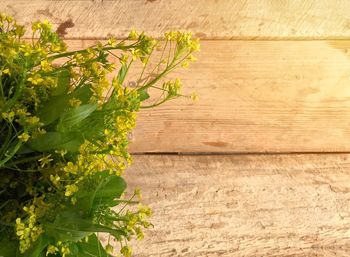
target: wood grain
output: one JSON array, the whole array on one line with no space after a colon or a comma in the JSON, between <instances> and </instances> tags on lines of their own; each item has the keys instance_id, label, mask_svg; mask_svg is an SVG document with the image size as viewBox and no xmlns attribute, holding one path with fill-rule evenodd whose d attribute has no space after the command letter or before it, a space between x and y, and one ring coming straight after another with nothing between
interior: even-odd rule
<instances>
[{"instance_id":1,"label":"wood grain","mask_svg":"<svg viewBox=\"0 0 350 257\"><path fill-rule=\"evenodd\" d=\"M185 94L196 90L200 98L198 102L193 102L187 99L177 99L157 108L141 112L138 117L138 124L133 134L132 152L318 152L340 152L349 151L350 129L350 41L202 41L202 50L198 55L199 61L187 70L182 70L173 74L168 78L181 77L183 81ZM68 42L73 49L91 45L92 41L73 40ZM132 83L135 77L131 75L126 81Z\"/></svg>"},{"instance_id":2,"label":"wood grain","mask_svg":"<svg viewBox=\"0 0 350 257\"><path fill-rule=\"evenodd\" d=\"M201 100L195 103L184 99L173 101L162 106L139 114L137 127L133 133L131 151L135 153L154 152L233 153L270 152L349 152L350 124L350 1L302 0L236 0L219 1L215 0L140 0L126 1L122 0L96 1L85 0L63 1L35 0L0 0L0 10L13 15L19 22L28 26L35 19L50 19L59 34L69 40L70 49L78 49L91 45L94 41L85 39L104 39L112 35L124 39L133 28L158 37L166 30L187 30L203 40L199 60L189 71L178 71L169 78L182 77L185 93L196 90ZM261 257L265 256L284 257L347 257L350 251L350 154L281 154L255 155L237 154L233 155L134 155L135 163L126 173L129 188L142 187L145 202L155 211L152 220L155 227L148 231L144 241L132 243L136 257L169 257L173 256L198 257ZM132 75L126 83L135 82Z\"/></svg>"},{"instance_id":3,"label":"wood grain","mask_svg":"<svg viewBox=\"0 0 350 257\"><path fill-rule=\"evenodd\" d=\"M142 189L145 203L149 204L154 211L153 222L155 228L148 230L145 241L132 243L136 257L150 256L157 257L184 256L188 257L241 256L249 257L274 256L314 257L349 256L350 246L350 160L350 154L298 155L250 155L214 156L140 155L134 156L134 164L126 173L130 193L135 186Z\"/></svg>"},{"instance_id":4,"label":"wood grain","mask_svg":"<svg viewBox=\"0 0 350 257\"><path fill-rule=\"evenodd\" d=\"M331 1L323 0L284 0L280 1L268 0L227 0L223 1L211 0L197 0L193 1L183 0L139 0L127 1L121 0L99 1L82 0L78 1L20 0L1 0L1 11L12 14L21 23L30 24L33 20L42 19L48 19L52 21L59 32L67 38L104 38L114 35L121 38L127 36L130 30L134 28L158 36L168 30L188 30L193 32L195 36L205 39L269 39L273 38L286 39L339 39L350 38L350 20L349 16L350 2L346 0L335 0ZM31 37L30 32L26 36Z\"/></svg>"}]
</instances>

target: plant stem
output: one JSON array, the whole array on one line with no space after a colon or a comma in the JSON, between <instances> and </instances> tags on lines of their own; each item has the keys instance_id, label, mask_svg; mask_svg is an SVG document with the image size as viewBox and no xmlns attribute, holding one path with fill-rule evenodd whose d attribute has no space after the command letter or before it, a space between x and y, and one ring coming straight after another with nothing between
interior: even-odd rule
<instances>
[{"instance_id":1,"label":"plant stem","mask_svg":"<svg viewBox=\"0 0 350 257\"><path fill-rule=\"evenodd\" d=\"M8 154L6 158L0 161L0 167L1 169L4 165L5 164L15 155L22 145L23 143L20 141L18 141L18 142L15 146L10 154Z\"/></svg>"},{"instance_id":2,"label":"plant stem","mask_svg":"<svg viewBox=\"0 0 350 257\"><path fill-rule=\"evenodd\" d=\"M50 60L59 59L57 58L67 57L73 55L77 53L83 53L87 51L86 49L82 49L84 50L79 50L67 52L50 56L47 58ZM104 47L100 50L108 51L109 50L126 50L131 48L136 47L138 42L135 43L128 46L118 45L114 47ZM94 47L93 50L99 50L99 48L98 47Z\"/></svg>"},{"instance_id":3,"label":"plant stem","mask_svg":"<svg viewBox=\"0 0 350 257\"><path fill-rule=\"evenodd\" d=\"M4 107L1 111L2 112L6 112L13 107L13 106L21 95L23 91L25 85L26 73L25 71L22 75L22 78L17 88L13 97L6 103Z\"/></svg>"},{"instance_id":4,"label":"plant stem","mask_svg":"<svg viewBox=\"0 0 350 257\"><path fill-rule=\"evenodd\" d=\"M11 162L11 164L15 164L15 165L24 163L34 161L39 159L43 156L36 156L32 157L29 157L17 160L13 162Z\"/></svg>"},{"instance_id":5,"label":"plant stem","mask_svg":"<svg viewBox=\"0 0 350 257\"><path fill-rule=\"evenodd\" d=\"M141 110L142 109L152 108L158 106L167 101L171 98L167 97L163 99L163 100L151 105L144 106L140 106Z\"/></svg>"}]
</instances>

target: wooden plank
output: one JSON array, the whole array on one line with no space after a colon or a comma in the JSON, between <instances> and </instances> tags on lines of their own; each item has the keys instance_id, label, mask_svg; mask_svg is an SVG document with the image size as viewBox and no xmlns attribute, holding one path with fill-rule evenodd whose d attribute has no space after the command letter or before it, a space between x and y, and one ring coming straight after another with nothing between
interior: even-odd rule
<instances>
[{"instance_id":1,"label":"wooden plank","mask_svg":"<svg viewBox=\"0 0 350 257\"><path fill-rule=\"evenodd\" d=\"M315 39L327 39L350 38L350 21L349 16L350 4L349 0L335 0L331 1L323 0L284 0L280 1L266 0L257 1L253 0L227 0L223 1L209 0L197 0L193 1L181 0L138 0L128 1L122 0L100 1L90 1L82 0L78 1L20 0L16 1L10 0L1 0L1 11L14 15L19 22L29 25L35 19L48 19L53 22L60 33L68 38L104 38L114 35L121 38L127 36L129 31L134 28L158 36L168 30L188 30L193 32L195 36L205 39L268 39L272 38ZM27 36L32 36L29 32Z\"/></svg>"},{"instance_id":2,"label":"wooden plank","mask_svg":"<svg viewBox=\"0 0 350 257\"><path fill-rule=\"evenodd\" d=\"M152 220L154 228L148 230L144 241L133 242L135 257L152 256L166 256L211 257L218 256L229 257L234 256L257 257L268 256L313 257L349 256L350 248L350 160L350 154L294 155L228 155L212 156L142 155L134 156L134 164L126 173L130 193L136 187L141 187L145 203L149 204L154 212Z\"/></svg>"},{"instance_id":3,"label":"wooden plank","mask_svg":"<svg viewBox=\"0 0 350 257\"><path fill-rule=\"evenodd\" d=\"M200 99L195 103L187 99L174 100L160 107L139 113L138 124L133 134L132 152L319 152L342 152L349 151L350 131L350 41L202 41L202 51L198 53L199 61L187 70L182 70L173 74L168 78L181 77L184 84L184 92L197 91ZM71 47L75 49L90 45L92 41L73 40L68 42ZM126 81L132 83L136 77L130 76Z\"/></svg>"}]
</instances>

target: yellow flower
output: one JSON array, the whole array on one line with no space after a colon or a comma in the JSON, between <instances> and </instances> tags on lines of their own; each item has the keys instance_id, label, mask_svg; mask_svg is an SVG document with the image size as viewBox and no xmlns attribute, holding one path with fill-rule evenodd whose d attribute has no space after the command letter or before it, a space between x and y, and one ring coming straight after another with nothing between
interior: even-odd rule
<instances>
[{"instance_id":1,"label":"yellow flower","mask_svg":"<svg viewBox=\"0 0 350 257\"><path fill-rule=\"evenodd\" d=\"M77 202L77 198L76 197L72 197L71 200L72 205L75 205Z\"/></svg>"},{"instance_id":2,"label":"yellow flower","mask_svg":"<svg viewBox=\"0 0 350 257\"><path fill-rule=\"evenodd\" d=\"M61 251L62 257L64 257L70 254L70 252L69 248L63 246L61 249Z\"/></svg>"},{"instance_id":3,"label":"yellow flower","mask_svg":"<svg viewBox=\"0 0 350 257\"><path fill-rule=\"evenodd\" d=\"M51 47L51 51L55 52L59 52L63 50L64 48L60 45L56 44L52 44Z\"/></svg>"},{"instance_id":4,"label":"yellow flower","mask_svg":"<svg viewBox=\"0 0 350 257\"><path fill-rule=\"evenodd\" d=\"M66 188L65 196L67 197L71 196L76 192L78 191L78 187L77 186L73 184L74 185L67 185Z\"/></svg>"},{"instance_id":5,"label":"yellow flower","mask_svg":"<svg viewBox=\"0 0 350 257\"><path fill-rule=\"evenodd\" d=\"M109 254L113 254L113 250L114 250L113 246L109 244L107 244L105 248L106 252Z\"/></svg>"},{"instance_id":6,"label":"yellow flower","mask_svg":"<svg viewBox=\"0 0 350 257\"><path fill-rule=\"evenodd\" d=\"M47 60L43 60L42 62L41 60L41 67L43 71L48 72L52 70L52 66L50 64Z\"/></svg>"},{"instance_id":7,"label":"yellow flower","mask_svg":"<svg viewBox=\"0 0 350 257\"><path fill-rule=\"evenodd\" d=\"M78 166L74 165L72 162L68 162L66 166L62 169L66 172L69 173L76 175L78 171Z\"/></svg>"},{"instance_id":8,"label":"yellow flower","mask_svg":"<svg viewBox=\"0 0 350 257\"><path fill-rule=\"evenodd\" d=\"M6 74L10 74L9 75L11 74L9 69L7 68L3 70L2 69L2 73ZM1 73L0 73L0 74L1 74Z\"/></svg>"},{"instance_id":9,"label":"yellow flower","mask_svg":"<svg viewBox=\"0 0 350 257\"><path fill-rule=\"evenodd\" d=\"M73 99L72 97L69 101L70 106L72 107L76 107L80 106L82 102L78 99L73 97Z\"/></svg>"},{"instance_id":10,"label":"yellow flower","mask_svg":"<svg viewBox=\"0 0 350 257\"><path fill-rule=\"evenodd\" d=\"M189 62L185 61L186 62L183 62L181 66L184 68L188 68L189 66Z\"/></svg>"},{"instance_id":11,"label":"yellow flower","mask_svg":"<svg viewBox=\"0 0 350 257\"><path fill-rule=\"evenodd\" d=\"M43 82L45 80L43 79L37 74L35 76L31 77L30 77L26 80L32 83L32 84L37 85Z\"/></svg>"},{"instance_id":12,"label":"yellow flower","mask_svg":"<svg viewBox=\"0 0 350 257\"><path fill-rule=\"evenodd\" d=\"M141 240L144 239L144 234L142 230L140 230L142 229L138 227L134 229L136 230L135 231L137 236L137 240Z\"/></svg>"},{"instance_id":13,"label":"yellow flower","mask_svg":"<svg viewBox=\"0 0 350 257\"><path fill-rule=\"evenodd\" d=\"M49 245L47 249L46 256L48 256L50 254L54 254L60 250L56 247L52 245Z\"/></svg>"},{"instance_id":14,"label":"yellow flower","mask_svg":"<svg viewBox=\"0 0 350 257\"><path fill-rule=\"evenodd\" d=\"M6 113L2 113L2 116L4 119L9 121L12 122L15 114L12 110L11 112Z\"/></svg>"},{"instance_id":15,"label":"yellow flower","mask_svg":"<svg viewBox=\"0 0 350 257\"><path fill-rule=\"evenodd\" d=\"M10 23L14 20L12 16L6 16L5 19L8 23Z\"/></svg>"},{"instance_id":16,"label":"yellow flower","mask_svg":"<svg viewBox=\"0 0 350 257\"><path fill-rule=\"evenodd\" d=\"M28 208L23 208L29 215L29 219L24 222L19 218L16 219L16 235L18 236L19 240L19 248L21 253L23 253L28 250L43 232L43 230L41 226L37 224L37 216L35 212L36 211L35 207L32 205Z\"/></svg>"},{"instance_id":17,"label":"yellow flower","mask_svg":"<svg viewBox=\"0 0 350 257\"><path fill-rule=\"evenodd\" d=\"M37 129L39 134L42 135L46 133L46 130L42 128L39 128Z\"/></svg>"},{"instance_id":18,"label":"yellow flower","mask_svg":"<svg viewBox=\"0 0 350 257\"><path fill-rule=\"evenodd\" d=\"M190 46L191 51L200 51L200 46L199 39L196 39L191 41Z\"/></svg>"},{"instance_id":19,"label":"yellow flower","mask_svg":"<svg viewBox=\"0 0 350 257\"><path fill-rule=\"evenodd\" d=\"M165 32L165 35L164 33L166 40L171 41L176 40L178 35L178 32L172 31L168 32Z\"/></svg>"},{"instance_id":20,"label":"yellow flower","mask_svg":"<svg viewBox=\"0 0 350 257\"><path fill-rule=\"evenodd\" d=\"M52 26L52 24L46 19L41 23L42 27L44 27L49 30L51 30Z\"/></svg>"},{"instance_id":21,"label":"yellow flower","mask_svg":"<svg viewBox=\"0 0 350 257\"><path fill-rule=\"evenodd\" d=\"M27 109L20 108L15 110L16 114L16 115L21 116L27 116L31 114L25 110Z\"/></svg>"},{"instance_id":22,"label":"yellow flower","mask_svg":"<svg viewBox=\"0 0 350 257\"><path fill-rule=\"evenodd\" d=\"M141 200L142 199L142 195L140 189L139 188L135 188L134 193L136 197L139 197L137 198Z\"/></svg>"},{"instance_id":23,"label":"yellow flower","mask_svg":"<svg viewBox=\"0 0 350 257\"><path fill-rule=\"evenodd\" d=\"M187 57L187 61L188 60L192 62L196 61L198 59L191 54Z\"/></svg>"},{"instance_id":24,"label":"yellow flower","mask_svg":"<svg viewBox=\"0 0 350 257\"><path fill-rule=\"evenodd\" d=\"M120 63L124 65L127 64L129 56L124 54L123 53L120 59Z\"/></svg>"},{"instance_id":25,"label":"yellow flower","mask_svg":"<svg viewBox=\"0 0 350 257\"><path fill-rule=\"evenodd\" d=\"M132 58L134 61L138 58L140 57L141 53L142 52L138 49L134 50L134 49L131 50Z\"/></svg>"},{"instance_id":26,"label":"yellow flower","mask_svg":"<svg viewBox=\"0 0 350 257\"><path fill-rule=\"evenodd\" d=\"M59 154L63 157L67 154L67 150L65 149L61 149L63 150L55 150L55 153Z\"/></svg>"},{"instance_id":27,"label":"yellow flower","mask_svg":"<svg viewBox=\"0 0 350 257\"><path fill-rule=\"evenodd\" d=\"M138 210L140 211L138 212L147 216L151 216L152 214L152 210L147 206L139 205Z\"/></svg>"},{"instance_id":28,"label":"yellow flower","mask_svg":"<svg viewBox=\"0 0 350 257\"><path fill-rule=\"evenodd\" d=\"M18 139L23 142L27 142L29 140L30 136L25 132L23 133L22 134L18 136Z\"/></svg>"},{"instance_id":29,"label":"yellow flower","mask_svg":"<svg viewBox=\"0 0 350 257\"><path fill-rule=\"evenodd\" d=\"M39 22L35 22L33 23L32 24L32 28L33 32L37 31L37 30L41 29L41 23Z\"/></svg>"},{"instance_id":30,"label":"yellow flower","mask_svg":"<svg viewBox=\"0 0 350 257\"><path fill-rule=\"evenodd\" d=\"M124 257L130 257L132 253L132 251L130 247L128 246L123 246L120 251L121 255L122 253Z\"/></svg>"},{"instance_id":31,"label":"yellow flower","mask_svg":"<svg viewBox=\"0 0 350 257\"><path fill-rule=\"evenodd\" d=\"M30 117L29 116L26 120L28 124L32 125L36 125L39 124L40 119L38 117L34 116Z\"/></svg>"},{"instance_id":32,"label":"yellow flower","mask_svg":"<svg viewBox=\"0 0 350 257\"><path fill-rule=\"evenodd\" d=\"M111 38L108 40L108 44L112 47L116 47L117 46L116 39L115 38Z\"/></svg>"},{"instance_id":33,"label":"yellow flower","mask_svg":"<svg viewBox=\"0 0 350 257\"><path fill-rule=\"evenodd\" d=\"M51 174L50 176L50 180L57 188L59 186L59 182L61 178L60 177L60 176L56 174L55 176Z\"/></svg>"},{"instance_id":34,"label":"yellow flower","mask_svg":"<svg viewBox=\"0 0 350 257\"><path fill-rule=\"evenodd\" d=\"M107 129L104 130L104 135L108 136L109 135L111 134L111 131Z\"/></svg>"},{"instance_id":35,"label":"yellow flower","mask_svg":"<svg viewBox=\"0 0 350 257\"><path fill-rule=\"evenodd\" d=\"M197 101L199 99L198 95L194 92L193 92L190 97L193 101Z\"/></svg>"},{"instance_id":36,"label":"yellow flower","mask_svg":"<svg viewBox=\"0 0 350 257\"><path fill-rule=\"evenodd\" d=\"M51 154L48 155L43 157L39 159L39 161L41 165L42 169L43 168L49 164L53 159L49 158L51 157Z\"/></svg>"},{"instance_id":37,"label":"yellow flower","mask_svg":"<svg viewBox=\"0 0 350 257\"><path fill-rule=\"evenodd\" d=\"M131 30L131 32L129 34L128 39L133 40L137 40L139 36L138 32L135 30Z\"/></svg>"}]
</instances>

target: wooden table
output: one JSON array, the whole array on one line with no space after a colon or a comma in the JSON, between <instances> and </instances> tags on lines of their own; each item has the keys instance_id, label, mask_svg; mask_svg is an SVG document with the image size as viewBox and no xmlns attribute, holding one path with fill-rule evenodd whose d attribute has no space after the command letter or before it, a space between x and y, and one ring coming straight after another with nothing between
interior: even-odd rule
<instances>
[{"instance_id":1,"label":"wooden table","mask_svg":"<svg viewBox=\"0 0 350 257\"><path fill-rule=\"evenodd\" d=\"M280 0L219 0L178 0L88 1L0 0L1 10L13 15L21 23L29 24L34 19L49 19L73 49L89 46L97 40L107 39L111 34L124 39L133 28L158 37L165 31L177 29L192 31L195 37L201 38L201 51L197 56L199 60L187 70L176 72L169 77L182 77L186 92L197 91L200 100L194 103L185 99L175 100L155 109L140 112L138 119L138 125L133 134L133 143L131 147L135 161L126 174L131 189L137 186L143 190L144 201L154 209L153 223L155 227L147 231L145 240L133 243L135 256L185 256L189 257L216 256L350 256L350 12L350 0Z\"/></svg>"}]
</instances>

